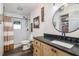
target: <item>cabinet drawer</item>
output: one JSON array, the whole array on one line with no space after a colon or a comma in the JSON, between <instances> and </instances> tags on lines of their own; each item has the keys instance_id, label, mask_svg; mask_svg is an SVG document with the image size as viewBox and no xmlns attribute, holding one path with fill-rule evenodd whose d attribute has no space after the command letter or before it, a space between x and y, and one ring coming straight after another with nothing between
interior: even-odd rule
<instances>
[{"instance_id":1,"label":"cabinet drawer","mask_svg":"<svg viewBox=\"0 0 79 59\"><path fill-rule=\"evenodd\" d=\"M41 54L40 49L36 47L33 49L33 55L36 56L40 56Z\"/></svg>"},{"instance_id":2,"label":"cabinet drawer","mask_svg":"<svg viewBox=\"0 0 79 59\"><path fill-rule=\"evenodd\" d=\"M49 56L56 56L56 49L55 48L48 45L47 46L49 52Z\"/></svg>"},{"instance_id":3,"label":"cabinet drawer","mask_svg":"<svg viewBox=\"0 0 79 59\"><path fill-rule=\"evenodd\" d=\"M56 56L55 50L56 49L44 43L41 43L43 50L42 51L42 55L47 56Z\"/></svg>"},{"instance_id":4,"label":"cabinet drawer","mask_svg":"<svg viewBox=\"0 0 79 59\"><path fill-rule=\"evenodd\" d=\"M37 40L36 41L35 39L33 44L36 46L40 47L41 46L41 42Z\"/></svg>"},{"instance_id":5,"label":"cabinet drawer","mask_svg":"<svg viewBox=\"0 0 79 59\"><path fill-rule=\"evenodd\" d=\"M63 51L56 49L57 50L56 55L59 56L71 56L71 55Z\"/></svg>"}]
</instances>

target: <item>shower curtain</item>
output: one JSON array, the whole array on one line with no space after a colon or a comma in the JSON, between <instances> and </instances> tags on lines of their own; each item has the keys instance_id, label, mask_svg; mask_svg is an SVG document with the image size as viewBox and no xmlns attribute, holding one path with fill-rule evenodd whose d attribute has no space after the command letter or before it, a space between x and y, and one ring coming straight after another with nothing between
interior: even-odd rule
<instances>
[{"instance_id":1,"label":"shower curtain","mask_svg":"<svg viewBox=\"0 0 79 59\"><path fill-rule=\"evenodd\" d=\"M7 16L4 16L3 22L4 24L4 53L12 51L14 48L13 33L13 29L12 24L11 17Z\"/></svg>"}]
</instances>

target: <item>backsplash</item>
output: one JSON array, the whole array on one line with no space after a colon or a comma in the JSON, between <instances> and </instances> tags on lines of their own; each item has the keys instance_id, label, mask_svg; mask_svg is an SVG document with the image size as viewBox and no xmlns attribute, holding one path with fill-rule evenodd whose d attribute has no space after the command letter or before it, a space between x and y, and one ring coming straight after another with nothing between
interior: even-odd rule
<instances>
[{"instance_id":1,"label":"backsplash","mask_svg":"<svg viewBox=\"0 0 79 59\"><path fill-rule=\"evenodd\" d=\"M55 38L54 39L63 41L75 44L79 44L79 38L71 37L58 35L50 34L44 33L44 38L49 39L53 40L51 39Z\"/></svg>"}]
</instances>

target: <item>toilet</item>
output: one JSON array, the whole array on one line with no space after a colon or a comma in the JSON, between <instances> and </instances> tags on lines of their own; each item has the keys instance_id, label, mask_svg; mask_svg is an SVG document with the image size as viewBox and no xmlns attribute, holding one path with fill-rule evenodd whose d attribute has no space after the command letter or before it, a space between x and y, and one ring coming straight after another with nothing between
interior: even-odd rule
<instances>
[{"instance_id":1,"label":"toilet","mask_svg":"<svg viewBox=\"0 0 79 59\"><path fill-rule=\"evenodd\" d=\"M30 44L31 46L30 41L31 40L25 40L21 42L22 44L22 50L25 50L30 49Z\"/></svg>"}]
</instances>

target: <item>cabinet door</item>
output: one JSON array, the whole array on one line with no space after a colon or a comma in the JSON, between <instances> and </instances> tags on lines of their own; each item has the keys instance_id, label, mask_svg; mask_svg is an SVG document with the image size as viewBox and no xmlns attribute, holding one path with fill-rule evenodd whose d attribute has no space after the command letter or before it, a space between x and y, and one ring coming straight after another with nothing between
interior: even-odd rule
<instances>
[{"instance_id":1,"label":"cabinet door","mask_svg":"<svg viewBox=\"0 0 79 59\"><path fill-rule=\"evenodd\" d=\"M48 55L51 56L56 56L56 52L55 48L47 45L48 47L47 46L48 49L48 53L49 51Z\"/></svg>"},{"instance_id":2,"label":"cabinet door","mask_svg":"<svg viewBox=\"0 0 79 59\"><path fill-rule=\"evenodd\" d=\"M33 54L35 56L40 56L41 54L40 49L36 47L34 47Z\"/></svg>"},{"instance_id":3,"label":"cabinet door","mask_svg":"<svg viewBox=\"0 0 79 59\"><path fill-rule=\"evenodd\" d=\"M34 39L33 44L32 42L33 46L33 55L36 56L41 56L41 42L39 41Z\"/></svg>"},{"instance_id":4,"label":"cabinet door","mask_svg":"<svg viewBox=\"0 0 79 59\"><path fill-rule=\"evenodd\" d=\"M48 45L44 43L41 44L42 46L43 51L42 49L42 55L47 56L55 56L56 55L55 50L55 49Z\"/></svg>"},{"instance_id":5,"label":"cabinet door","mask_svg":"<svg viewBox=\"0 0 79 59\"><path fill-rule=\"evenodd\" d=\"M40 47L41 46L41 42L39 41L34 39L34 43L32 43L36 46Z\"/></svg>"},{"instance_id":6,"label":"cabinet door","mask_svg":"<svg viewBox=\"0 0 79 59\"><path fill-rule=\"evenodd\" d=\"M63 51L56 49L57 50L56 55L59 56L71 56L71 55Z\"/></svg>"},{"instance_id":7,"label":"cabinet door","mask_svg":"<svg viewBox=\"0 0 79 59\"><path fill-rule=\"evenodd\" d=\"M42 51L41 51L43 56L48 56L48 49L46 45L47 44L41 43L41 45Z\"/></svg>"}]
</instances>

